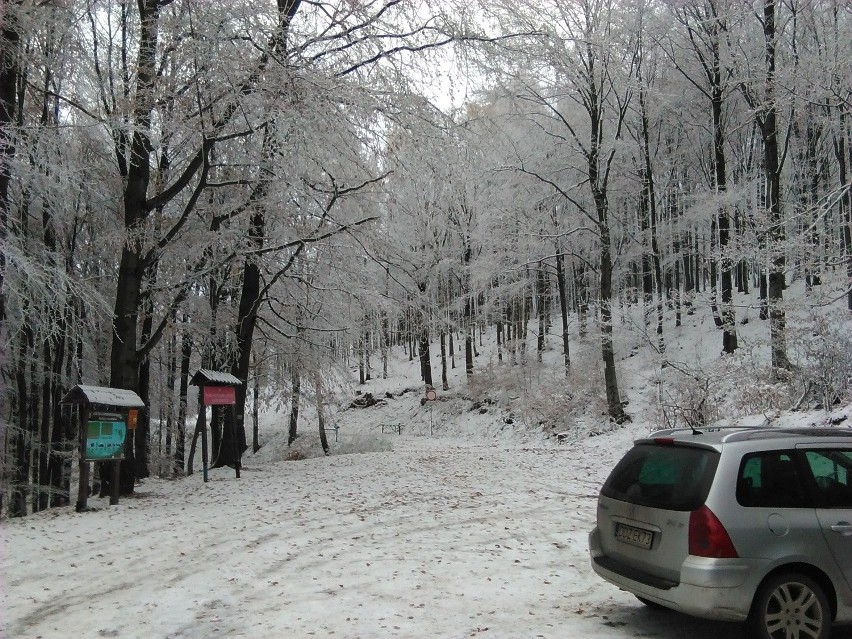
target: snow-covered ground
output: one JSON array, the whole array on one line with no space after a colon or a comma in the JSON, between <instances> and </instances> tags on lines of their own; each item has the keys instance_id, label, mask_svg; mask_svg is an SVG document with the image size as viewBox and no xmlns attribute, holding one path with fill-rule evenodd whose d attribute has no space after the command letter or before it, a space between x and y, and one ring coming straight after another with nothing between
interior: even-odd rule
<instances>
[{"instance_id":1,"label":"snow-covered ground","mask_svg":"<svg viewBox=\"0 0 852 639\"><path fill-rule=\"evenodd\" d=\"M132 637L149 638L266 637L674 637L714 638L729 627L645 610L641 604L595 577L588 565L586 539L593 522L595 495L609 465L629 445L629 432L623 431L568 446L520 447L446 438L396 436L393 451L247 466L237 481L232 471L216 470L206 485L199 476L181 482L146 481L136 496L95 512L78 515L67 509L4 523L4 610L7 637Z\"/></svg>"},{"instance_id":2,"label":"snow-covered ground","mask_svg":"<svg viewBox=\"0 0 852 639\"><path fill-rule=\"evenodd\" d=\"M509 445L481 440L393 435L394 451L262 464L249 462L238 481L230 470L214 470L207 485L197 476L181 481L146 480L136 495L111 508L94 499L100 510L83 514L63 509L3 523L3 619L7 638L124 637L154 638L401 637L645 637L708 639L737 635L738 627L653 611L594 576L588 564L586 538L593 524L595 496L608 468L629 445L636 426L568 445ZM852 637L841 629L836 637Z\"/></svg>"},{"instance_id":3,"label":"snow-covered ground","mask_svg":"<svg viewBox=\"0 0 852 639\"><path fill-rule=\"evenodd\" d=\"M592 413L575 423L578 436L562 444L520 420L513 407L526 400L500 381L510 368L497 365L487 343L476 366L492 389L493 403L475 409L461 369L451 371L451 388L431 404L421 405L416 364L396 351L389 379L368 382L366 389L384 402L371 408L341 410L330 418L341 429L332 456L289 461L283 432L286 415L265 413L262 427L264 447L258 455L246 457L239 481L229 469L212 470L208 484L198 474L180 481L146 480L116 507L92 497L94 511L80 514L67 507L0 524L0 638L274 638L341 637L621 638L702 639L737 636L740 627L651 610L594 575L588 562L587 535L593 525L596 494L608 471L636 437L649 432L653 400L662 393L658 380L660 356L623 333L619 337L621 381L635 423L613 431ZM720 338L704 313L691 317L683 328L669 332L670 357L692 362L717 354ZM740 330L743 349L753 349L765 325L754 322ZM597 352L592 338L574 346L575 367ZM307 412L298 444L309 452L315 422ZM803 425L827 419L824 413L782 418ZM382 423L402 423L402 434L380 432ZM852 639L852 628L839 628L834 637ZM835 412L852 422L852 406ZM548 356L556 363L560 357L554 341ZM527 380L529 388L543 385L539 379Z\"/></svg>"}]
</instances>

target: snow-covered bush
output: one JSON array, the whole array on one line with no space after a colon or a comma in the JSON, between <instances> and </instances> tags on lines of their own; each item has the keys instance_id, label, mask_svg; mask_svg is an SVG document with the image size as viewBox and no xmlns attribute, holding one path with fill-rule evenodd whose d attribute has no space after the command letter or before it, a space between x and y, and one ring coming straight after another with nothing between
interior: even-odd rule
<instances>
[{"instance_id":1,"label":"snow-covered bush","mask_svg":"<svg viewBox=\"0 0 852 639\"><path fill-rule=\"evenodd\" d=\"M553 364L543 364L528 360L525 366L491 362L480 372L474 374L468 384L468 392L474 401L492 401L506 408L510 407L515 418L530 430L542 431L548 435L576 430L578 438L600 430L600 424L590 427L584 426L588 415L606 415L606 405L603 382L599 370L599 364L595 351L584 351L572 360L572 365L566 376L553 375Z\"/></svg>"},{"instance_id":2,"label":"snow-covered bush","mask_svg":"<svg viewBox=\"0 0 852 639\"><path fill-rule=\"evenodd\" d=\"M658 406L660 423L668 428L683 427L700 428L723 419L728 419L774 411L789 409L794 403L792 388L788 380L780 379L767 367L758 366L753 355L745 352L726 356L705 364L690 364L668 361L660 372Z\"/></svg>"},{"instance_id":3,"label":"snow-covered bush","mask_svg":"<svg viewBox=\"0 0 852 639\"><path fill-rule=\"evenodd\" d=\"M295 461L325 456L317 433L312 432L299 435L292 444L288 447L286 433L281 433L270 440L257 454L259 459L266 462ZM327 434L332 455L391 451L393 447L389 438L374 434L356 434L341 432L335 443L333 432L329 430Z\"/></svg>"},{"instance_id":4,"label":"snow-covered bush","mask_svg":"<svg viewBox=\"0 0 852 639\"><path fill-rule=\"evenodd\" d=\"M801 388L803 403L812 402L824 410L830 410L833 405L849 400L852 387L852 334L846 322L838 322L836 316L830 320L824 316L815 314L805 326L792 334L791 344L798 356L796 362L797 366L794 376Z\"/></svg>"}]
</instances>

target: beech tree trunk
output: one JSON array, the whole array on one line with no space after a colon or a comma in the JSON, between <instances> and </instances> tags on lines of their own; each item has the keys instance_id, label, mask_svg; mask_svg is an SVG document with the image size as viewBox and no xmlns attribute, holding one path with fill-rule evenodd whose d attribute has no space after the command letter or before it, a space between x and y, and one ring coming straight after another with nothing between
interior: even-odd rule
<instances>
[{"instance_id":1,"label":"beech tree trunk","mask_svg":"<svg viewBox=\"0 0 852 639\"><path fill-rule=\"evenodd\" d=\"M781 166L779 156L777 109L775 94L775 66L776 62L775 41L776 37L775 12L776 0L766 0L763 7L765 48L766 75L763 111L759 111L758 120L763 139L766 182L767 208L769 212L771 259L767 291L770 326L771 356L773 369L789 370L791 366L787 355L786 338L786 316L783 304L783 293L785 286L785 267L786 263L784 243L785 233L781 202Z\"/></svg>"},{"instance_id":2,"label":"beech tree trunk","mask_svg":"<svg viewBox=\"0 0 852 639\"><path fill-rule=\"evenodd\" d=\"M564 257L557 246L556 257L556 273L559 296L561 317L563 362L566 376L568 375L571 366L569 340L568 303L568 296L567 285L564 266Z\"/></svg>"},{"instance_id":3,"label":"beech tree trunk","mask_svg":"<svg viewBox=\"0 0 852 639\"><path fill-rule=\"evenodd\" d=\"M172 475L178 475L184 472L186 437L186 427L188 400L188 387L190 362L192 347L192 342L185 325L181 337L181 356L179 390L179 402L173 470ZM204 409L200 405L199 410Z\"/></svg>"},{"instance_id":4,"label":"beech tree trunk","mask_svg":"<svg viewBox=\"0 0 852 639\"><path fill-rule=\"evenodd\" d=\"M148 137L155 100L156 56L160 0L139 0L139 38L136 68L137 72L136 101L134 107L134 127L123 197L124 225L127 234L119 263L113 319L112 343L110 359L110 387L138 391L141 358L138 349L137 321L140 308L144 265L142 257L143 246L133 232L148 215L147 195L150 178L150 142ZM120 474L121 494L126 495L133 492L135 481L135 453L133 432L129 430Z\"/></svg>"},{"instance_id":5,"label":"beech tree trunk","mask_svg":"<svg viewBox=\"0 0 852 639\"><path fill-rule=\"evenodd\" d=\"M325 413L323 400L322 381L320 374L316 374L314 382L315 388L317 414L319 435L322 448L326 456L330 454L330 449L325 428Z\"/></svg>"},{"instance_id":6,"label":"beech tree trunk","mask_svg":"<svg viewBox=\"0 0 852 639\"><path fill-rule=\"evenodd\" d=\"M291 410L289 419L288 438L288 446L291 446L297 437L298 420L299 414L301 387L301 378L298 372L294 370L291 375L292 392L291 403Z\"/></svg>"}]
</instances>

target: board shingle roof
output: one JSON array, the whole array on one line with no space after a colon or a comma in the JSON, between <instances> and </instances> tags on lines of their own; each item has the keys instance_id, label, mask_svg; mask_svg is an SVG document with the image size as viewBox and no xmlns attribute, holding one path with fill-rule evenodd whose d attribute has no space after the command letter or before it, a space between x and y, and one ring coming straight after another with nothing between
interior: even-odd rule
<instances>
[{"instance_id":1,"label":"board shingle roof","mask_svg":"<svg viewBox=\"0 0 852 639\"><path fill-rule=\"evenodd\" d=\"M145 408L145 403L134 391L123 389L86 385L81 385L76 386L69 391L61 401L65 404L95 404L114 407L129 408Z\"/></svg>"},{"instance_id":2,"label":"board shingle roof","mask_svg":"<svg viewBox=\"0 0 852 639\"><path fill-rule=\"evenodd\" d=\"M195 386L201 385L198 382L204 382L214 384L237 386L243 384L238 378L231 374L209 369L199 369L192 377L190 383Z\"/></svg>"}]
</instances>

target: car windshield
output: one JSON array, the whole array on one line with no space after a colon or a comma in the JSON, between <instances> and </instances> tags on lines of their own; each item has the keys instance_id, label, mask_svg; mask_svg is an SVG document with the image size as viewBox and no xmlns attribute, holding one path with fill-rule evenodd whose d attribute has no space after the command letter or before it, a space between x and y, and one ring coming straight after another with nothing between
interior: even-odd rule
<instances>
[{"instance_id":1,"label":"car windshield","mask_svg":"<svg viewBox=\"0 0 852 639\"><path fill-rule=\"evenodd\" d=\"M719 459L719 454L715 450L688 446L646 444L639 444L629 451L612 472L602 488L601 494L612 499L666 510L689 511L699 508L707 497Z\"/></svg>"}]
</instances>

